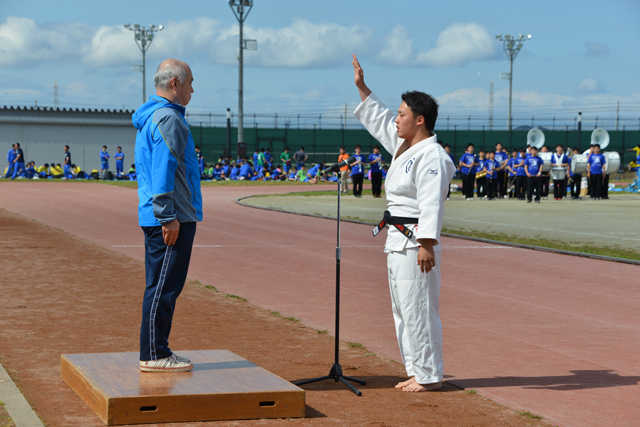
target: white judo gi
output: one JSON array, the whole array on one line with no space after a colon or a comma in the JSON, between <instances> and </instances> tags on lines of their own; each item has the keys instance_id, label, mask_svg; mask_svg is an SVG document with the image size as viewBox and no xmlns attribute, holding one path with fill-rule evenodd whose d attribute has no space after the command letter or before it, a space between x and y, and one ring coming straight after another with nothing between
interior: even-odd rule
<instances>
[{"instance_id":1,"label":"white judo gi","mask_svg":"<svg viewBox=\"0 0 640 427\"><path fill-rule=\"evenodd\" d=\"M387 262L393 313L399 345L408 376L414 376L419 385L440 382L443 378L442 327L439 314L441 244L434 246L435 266L429 273L422 273L417 262L419 246L416 239L435 239L439 244L444 214L444 202L456 169L450 157L438 143L435 135L414 145L395 159L395 153L405 140L398 138L395 122L396 115L372 93L355 109L354 114L371 134L393 157L385 182L388 210L392 216L418 218L418 224L407 225L414 233L410 240L393 226L389 227L385 250L388 255Z\"/></svg>"}]
</instances>

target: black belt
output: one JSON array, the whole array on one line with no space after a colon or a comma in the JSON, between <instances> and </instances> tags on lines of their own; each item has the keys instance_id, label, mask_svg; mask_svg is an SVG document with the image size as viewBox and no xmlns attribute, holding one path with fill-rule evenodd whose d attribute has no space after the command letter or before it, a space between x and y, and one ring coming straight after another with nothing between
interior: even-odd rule
<instances>
[{"instance_id":1,"label":"black belt","mask_svg":"<svg viewBox=\"0 0 640 427\"><path fill-rule=\"evenodd\" d=\"M413 236L413 232L404 225L409 224L418 224L419 221L418 218L404 217L391 216L390 211L385 211L383 218L379 225L374 228L372 232L374 237L387 225L392 225L399 231L405 235L409 239Z\"/></svg>"}]
</instances>

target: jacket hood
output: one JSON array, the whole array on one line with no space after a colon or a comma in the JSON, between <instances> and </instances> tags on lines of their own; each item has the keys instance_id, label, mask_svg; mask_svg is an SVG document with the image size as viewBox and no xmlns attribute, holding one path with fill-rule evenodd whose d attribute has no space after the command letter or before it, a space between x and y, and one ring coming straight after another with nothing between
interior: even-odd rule
<instances>
[{"instance_id":1,"label":"jacket hood","mask_svg":"<svg viewBox=\"0 0 640 427\"><path fill-rule=\"evenodd\" d=\"M151 95L146 103L141 105L134 113L132 117L133 126L138 130L142 130L145 124L157 109L166 107L176 109L184 116L185 110L183 106L169 102L167 99L155 95Z\"/></svg>"}]
</instances>

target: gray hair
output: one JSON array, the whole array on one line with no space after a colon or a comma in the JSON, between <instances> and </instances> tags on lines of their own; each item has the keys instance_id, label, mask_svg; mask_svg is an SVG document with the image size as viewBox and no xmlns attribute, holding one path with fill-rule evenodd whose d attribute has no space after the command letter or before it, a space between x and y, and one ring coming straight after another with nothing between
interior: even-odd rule
<instances>
[{"instance_id":1,"label":"gray hair","mask_svg":"<svg viewBox=\"0 0 640 427\"><path fill-rule=\"evenodd\" d=\"M170 82L173 77L177 78L180 83L183 83L186 79L188 75L187 71L180 61L170 60L160 64L154 76L155 87L164 90L170 90Z\"/></svg>"}]
</instances>

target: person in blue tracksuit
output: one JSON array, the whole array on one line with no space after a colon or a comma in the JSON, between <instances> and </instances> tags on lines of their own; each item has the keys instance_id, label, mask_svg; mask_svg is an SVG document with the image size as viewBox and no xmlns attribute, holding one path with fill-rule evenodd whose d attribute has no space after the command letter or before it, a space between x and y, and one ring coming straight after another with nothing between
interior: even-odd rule
<instances>
[{"instance_id":1,"label":"person in blue tracksuit","mask_svg":"<svg viewBox=\"0 0 640 427\"><path fill-rule=\"evenodd\" d=\"M13 174L13 170L15 165L14 161L16 157L16 153L15 149L16 145L15 142L8 151L7 156L7 161L8 165L7 167L7 171L4 177L7 178L11 177Z\"/></svg>"},{"instance_id":2,"label":"person in blue tracksuit","mask_svg":"<svg viewBox=\"0 0 640 427\"><path fill-rule=\"evenodd\" d=\"M13 159L14 165L12 176L11 178L13 181L20 172L24 173L25 169L25 164L24 153L21 148L19 143L15 143L15 149L16 155L14 161Z\"/></svg>"},{"instance_id":3,"label":"person in blue tracksuit","mask_svg":"<svg viewBox=\"0 0 640 427\"><path fill-rule=\"evenodd\" d=\"M241 180L251 180L254 175L254 171L253 173L251 166L247 163L245 163L240 167L240 171L238 175L238 179Z\"/></svg>"},{"instance_id":4,"label":"person in blue tracksuit","mask_svg":"<svg viewBox=\"0 0 640 427\"><path fill-rule=\"evenodd\" d=\"M524 160L524 166L525 172L528 178L527 183L527 204L532 202L534 187L536 192L535 201L536 203L540 203L540 199L542 194L542 181L541 177L543 161L538 155L538 149L531 145L530 152L531 155Z\"/></svg>"},{"instance_id":5,"label":"person in blue tracksuit","mask_svg":"<svg viewBox=\"0 0 640 427\"><path fill-rule=\"evenodd\" d=\"M516 199L515 184L516 178L517 166L520 162L518 150L514 149L512 152L512 156L509 158L507 163L506 168L508 172L508 185L507 191L509 199Z\"/></svg>"},{"instance_id":6,"label":"person in blue tracksuit","mask_svg":"<svg viewBox=\"0 0 640 427\"><path fill-rule=\"evenodd\" d=\"M238 180L240 169L240 165L238 164L236 164L232 169L230 173L230 180Z\"/></svg>"},{"instance_id":7,"label":"person in blue tracksuit","mask_svg":"<svg viewBox=\"0 0 640 427\"><path fill-rule=\"evenodd\" d=\"M350 172L353 184L353 194L355 198L361 198L363 186L365 165L367 163L367 159L365 157L361 152L361 145L357 144L354 149L355 153L354 156L356 160L351 166L351 172Z\"/></svg>"},{"instance_id":8,"label":"person in blue tracksuit","mask_svg":"<svg viewBox=\"0 0 640 427\"><path fill-rule=\"evenodd\" d=\"M145 235L145 257L146 285L142 307L142 318L140 334L140 370L146 372L165 372L188 371L194 367L189 360L174 354L170 349L168 343L176 301L183 288L187 275L197 223L203 219L199 168L194 141L185 117L185 107L191 100L193 76L188 64L174 59L167 59L160 64L154 77L156 93L133 114L132 120L137 132L135 150L135 161L138 185L139 205L138 209L139 223Z\"/></svg>"},{"instance_id":9,"label":"person in blue tracksuit","mask_svg":"<svg viewBox=\"0 0 640 427\"><path fill-rule=\"evenodd\" d=\"M109 163L108 163L110 156L108 152L107 151L107 147L105 144L100 152L100 156L101 166L100 174L104 174L104 175L106 179L106 173L108 172L109 168Z\"/></svg>"},{"instance_id":10,"label":"person in blue tracksuit","mask_svg":"<svg viewBox=\"0 0 640 427\"><path fill-rule=\"evenodd\" d=\"M117 150L117 151L114 157L116 164L116 176L119 177L123 175L124 171L123 164L125 157L124 153L122 152L122 148L118 145Z\"/></svg>"}]
</instances>

